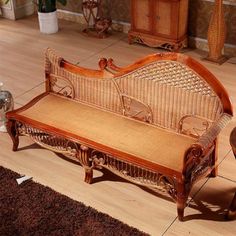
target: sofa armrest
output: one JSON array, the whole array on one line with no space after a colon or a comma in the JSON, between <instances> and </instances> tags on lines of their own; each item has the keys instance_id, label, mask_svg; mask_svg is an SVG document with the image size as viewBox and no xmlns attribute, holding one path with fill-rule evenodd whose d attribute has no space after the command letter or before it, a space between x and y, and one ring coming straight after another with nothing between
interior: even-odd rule
<instances>
[{"instance_id":1,"label":"sofa armrest","mask_svg":"<svg viewBox=\"0 0 236 236\"><path fill-rule=\"evenodd\" d=\"M206 130L206 132L201 135L198 139L186 152L186 154L184 160L183 174L186 180L187 179L192 183L194 182L202 176L205 175L205 176L209 174L212 169L212 163L209 158L209 153L212 153L214 148L214 143L218 135L223 128L228 124L232 117L232 116L226 113L223 113L218 120L213 123L210 128Z\"/></svg>"},{"instance_id":2,"label":"sofa armrest","mask_svg":"<svg viewBox=\"0 0 236 236\"><path fill-rule=\"evenodd\" d=\"M206 150L214 141L217 137L221 130L228 124L232 117L232 116L226 113L223 113L219 119L213 123L211 127L208 129L206 131L202 136L200 136L196 143L197 145L201 146L203 150Z\"/></svg>"}]
</instances>

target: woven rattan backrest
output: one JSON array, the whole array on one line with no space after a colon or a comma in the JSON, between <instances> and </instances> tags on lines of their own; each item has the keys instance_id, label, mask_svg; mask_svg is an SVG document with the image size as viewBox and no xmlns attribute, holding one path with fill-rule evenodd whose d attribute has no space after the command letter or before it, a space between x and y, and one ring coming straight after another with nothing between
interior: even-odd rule
<instances>
[{"instance_id":1,"label":"woven rattan backrest","mask_svg":"<svg viewBox=\"0 0 236 236\"><path fill-rule=\"evenodd\" d=\"M80 68L82 70L74 72L72 68L66 69L60 65L64 60L56 55L52 50L48 49L46 53L46 75L48 78L48 90L52 92L60 93L68 95L72 97L72 98L81 102L96 106L117 113L121 113L121 109L119 96L113 82L110 78L105 79L104 77L112 77L107 73L99 71L81 68L76 66L76 69Z\"/></svg>"},{"instance_id":2,"label":"woven rattan backrest","mask_svg":"<svg viewBox=\"0 0 236 236\"><path fill-rule=\"evenodd\" d=\"M109 68L105 65L102 70L96 71L74 66L61 58L56 56L51 50L47 50L46 59L47 90L63 94L71 97L79 101L107 110L146 121L156 125L176 130L178 129L179 122L182 117L188 115L200 116L212 121L216 120L225 111L225 107L216 90L212 88L212 84L218 84L218 81L211 83L202 77L204 71L196 72L192 67L187 65L180 54L169 54L171 57L156 56L149 57L131 66L124 68L118 68L113 75L106 70L111 71L114 67ZM160 57L162 60L156 60Z\"/></svg>"},{"instance_id":3,"label":"woven rattan backrest","mask_svg":"<svg viewBox=\"0 0 236 236\"><path fill-rule=\"evenodd\" d=\"M176 129L178 128L178 124L181 118L186 115L194 115L204 117L213 121L219 117L223 110L221 102L219 98L208 84L192 70L184 65L176 61L167 61L159 61L153 62L123 76L116 78L116 81L119 86L122 93L135 98L145 104L148 104L152 112L153 118L153 123L167 128Z\"/></svg>"}]
</instances>

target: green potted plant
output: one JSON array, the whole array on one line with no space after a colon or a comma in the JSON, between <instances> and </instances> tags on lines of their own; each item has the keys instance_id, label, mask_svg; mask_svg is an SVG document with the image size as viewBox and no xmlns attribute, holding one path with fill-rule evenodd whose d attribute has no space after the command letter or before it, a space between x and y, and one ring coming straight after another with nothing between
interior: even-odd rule
<instances>
[{"instance_id":1,"label":"green potted plant","mask_svg":"<svg viewBox=\"0 0 236 236\"><path fill-rule=\"evenodd\" d=\"M37 0L36 4L38 9L38 15L40 30L43 34L44 33L48 34L55 33L58 31L58 22L56 10L57 8L56 9L57 2L65 6L67 4L67 0Z\"/></svg>"}]
</instances>

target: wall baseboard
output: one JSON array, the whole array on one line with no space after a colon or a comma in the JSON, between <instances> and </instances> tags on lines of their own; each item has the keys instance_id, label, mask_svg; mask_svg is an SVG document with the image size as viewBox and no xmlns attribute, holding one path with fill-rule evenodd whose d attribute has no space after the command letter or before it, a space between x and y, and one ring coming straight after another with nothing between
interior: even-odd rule
<instances>
[{"instance_id":1,"label":"wall baseboard","mask_svg":"<svg viewBox=\"0 0 236 236\"><path fill-rule=\"evenodd\" d=\"M79 23L83 25L86 25L86 22L82 13L77 13L64 10L58 9L57 12L58 18L70 21ZM113 19L112 24L112 28L113 30L121 32L128 33L128 32L130 28L130 23L125 22L121 22L115 21Z\"/></svg>"}]
</instances>

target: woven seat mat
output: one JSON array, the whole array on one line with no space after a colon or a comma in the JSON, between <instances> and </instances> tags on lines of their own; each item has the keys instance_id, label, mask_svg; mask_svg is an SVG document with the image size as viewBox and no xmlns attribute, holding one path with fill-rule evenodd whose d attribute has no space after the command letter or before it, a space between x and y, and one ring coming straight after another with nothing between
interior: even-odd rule
<instances>
[{"instance_id":1,"label":"woven seat mat","mask_svg":"<svg viewBox=\"0 0 236 236\"><path fill-rule=\"evenodd\" d=\"M105 111L53 94L48 94L26 110L17 112L20 116L29 118L33 121L40 122L54 128L71 133L79 137L82 137L93 142L112 148L120 152L129 154L176 171L181 172L183 167L183 160L185 152L196 140L193 138L179 134L138 121L120 115Z\"/></svg>"}]
</instances>

